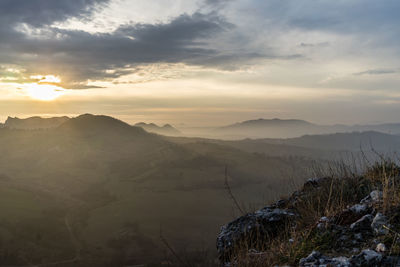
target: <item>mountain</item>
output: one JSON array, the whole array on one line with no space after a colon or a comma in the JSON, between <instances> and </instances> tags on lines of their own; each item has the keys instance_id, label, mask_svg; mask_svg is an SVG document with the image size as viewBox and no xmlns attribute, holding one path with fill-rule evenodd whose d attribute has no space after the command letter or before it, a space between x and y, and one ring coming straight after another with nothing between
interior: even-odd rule
<instances>
[{"instance_id":1,"label":"mountain","mask_svg":"<svg viewBox=\"0 0 400 267\"><path fill-rule=\"evenodd\" d=\"M274 119L261 119L261 118L257 120L252 120L246 121L223 127L221 128L226 129L239 129L243 127L258 127L262 128L267 127L290 127L307 126L311 126L315 125L311 123L303 120L298 120L292 119L284 120L276 118Z\"/></svg>"},{"instance_id":2,"label":"mountain","mask_svg":"<svg viewBox=\"0 0 400 267\"><path fill-rule=\"evenodd\" d=\"M320 135L306 135L301 137L284 139L263 139L262 142L273 144L294 146L313 149L318 149L334 151L342 150L353 151L369 150L373 149L377 151L386 153L400 150L400 136L387 134L379 132L370 131L366 132L341 133Z\"/></svg>"},{"instance_id":3,"label":"mountain","mask_svg":"<svg viewBox=\"0 0 400 267\"><path fill-rule=\"evenodd\" d=\"M388 123L384 124L366 125L357 125L351 126L351 129L354 131L376 131L391 134L400 134L400 123Z\"/></svg>"},{"instance_id":4,"label":"mountain","mask_svg":"<svg viewBox=\"0 0 400 267\"><path fill-rule=\"evenodd\" d=\"M159 126L153 123L145 124L147 123L142 122L135 124L136 127L140 127L147 131L148 132L156 133L161 135L172 136L178 136L182 134L181 132L169 124L165 124L164 126Z\"/></svg>"},{"instance_id":5,"label":"mountain","mask_svg":"<svg viewBox=\"0 0 400 267\"><path fill-rule=\"evenodd\" d=\"M365 156L375 160L377 153L390 155L396 151L400 151L400 136L396 135L391 135L378 132L353 132L351 133L344 133L317 135L307 135L295 138L277 139L253 139L231 140L205 139L200 138L170 137L170 141L182 144L193 141L217 144L234 148L250 153L254 153L284 158L299 157L303 157L308 159L334 161L342 161L351 164L348 160L360 159Z\"/></svg>"},{"instance_id":6,"label":"mountain","mask_svg":"<svg viewBox=\"0 0 400 267\"><path fill-rule=\"evenodd\" d=\"M297 120L291 119L287 120L275 119L260 119L256 120L245 121L222 127L215 129L214 133L218 135L222 135L226 138L232 139L249 138L260 138L267 137L274 138L287 137L291 137L300 136L310 132L315 132L319 130L319 126L303 120Z\"/></svg>"},{"instance_id":7,"label":"mountain","mask_svg":"<svg viewBox=\"0 0 400 267\"><path fill-rule=\"evenodd\" d=\"M115 135L122 134L126 134L146 136L150 136L142 129L137 127L133 127L126 123L120 120L108 116L85 114L69 120L60 125L57 129L59 131L71 132L84 134L94 134L98 136L104 135L115 134Z\"/></svg>"},{"instance_id":8,"label":"mountain","mask_svg":"<svg viewBox=\"0 0 400 267\"><path fill-rule=\"evenodd\" d=\"M258 138L290 138L299 137L305 135L314 135L340 133L344 133L372 131L380 132L388 134L400 134L400 123L394 123L362 125L344 125L340 124L332 125L321 125L312 123L302 120L295 120L291 119L287 120L275 119L260 119L256 120L251 120L217 128L209 134L215 138L231 139Z\"/></svg>"},{"instance_id":9,"label":"mountain","mask_svg":"<svg viewBox=\"0 0 400 267\"><path fill-rule=\"evenodd\" d=\"M239 201L243 200L255 207L289 192L295 184L303 182L310 174L309 168L314 161L294 157L290 159L247 152L227 145L193 139L182 143L172 142L166 137L150 133L110 117L86 114L66 121L58 127L40 131L22 131L8 127L0 129L0 217L1 251L12 249L16 254L9 254L6 262L1 258L2 263L12 266L23 265L28 262L36 264L79 260L82 266L121 266L159 263L163 261L166 249L160 239L160 232L176 250L191 253L207 248L213 251L215 246L213 239L222 224L230 219L238 210L232 210L232 201L227 191L227 185ZM296 180L291 175L294 167L296 171ZM225 166L229 173L225 177Z\"/></svg>"},{"instance_id":10,"label":"mountain","mask_svg":"<svg viewBox=\"0 0 400 267\"><path fill-rule=\"evenodd\" d=\"M387 134L379 132L368 131L370 132L359 132L313 135L306 135L301 137L281 139L254 139L232 140L205 139L199 138L175 137L170 137L169 141L181 144L190 143L195 141L198 142L211 143L234 148L250 153L254 153L284 158L299 157L303 157L308 159L334 161L341 161L350 164L354 164L354 158L358 160L367 157L372 160L379 159L379 155L391 155L400 150L400 136Z\"/></svg>"},{"instance_id":11,"label":"mountain","mask_svg":"<svg viewBox=\"0 0 400 267\"><path fill-rule=\"evenodd\" d=\"M26 130L33 129L45 129L57 127L70 119L70 118L65 116L63 117L54 117L50 118L32 117L24 119L23 119L8 117L4 124L4 127L16 129L22 129Z\"/></svg>"},{"instance_id":12,"label":"mountain","mask_svg":"<svg viewBox=\"0 0 400 267\"><path fill-rule=\"evenodd\" d=\"M57 127L44 130L24 131L7 127L0 129L0 211L0 261L8 266L22 266L26 264L75 263L78 259L81 266L116 266L149 265L160 266L160 262L169 262L170 258L165 258L165 240L176 251L187 257L202 258L205 250L215 251L214 237L220 230L220 226L242 213L232 199L246 212L259 208L289 193L318 171L314 155L326 155L325 159L342 151L356 151L359 146L373 144L376 149L400 149L400 137L376 132L353 133L305 136L299 138L228 141L194 138L170 137L149 133L141 128L107 116L85 114L66 121ZM1 251L14 251L5 258ZM328 160L318 160L323 167Z\"/></svg>"}]
</instances>

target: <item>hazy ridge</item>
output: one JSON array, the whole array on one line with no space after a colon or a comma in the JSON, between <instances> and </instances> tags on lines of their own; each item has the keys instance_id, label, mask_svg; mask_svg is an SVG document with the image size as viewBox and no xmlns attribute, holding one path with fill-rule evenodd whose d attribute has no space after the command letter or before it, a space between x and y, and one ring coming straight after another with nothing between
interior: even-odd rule
<instances>
[{"instance_id":1,"label":"hazy ridge","mask_svg":"<svg viewBox=\"0 0 400 267\"><path fill-rule=\"evenodd\" d=\"M0 181L1 185L0 204L0 241L13 243L7 248L12 252L4 262L13 265L23 264L22 256L35 263L48 263L67 260L80 262L84 266L123 266L127 264L159 263L166 259L165 248L159 237L161 228L162 233L177 251L197 255L201 249L215 253L214 242L219 227L240 214L232 205L232 201L226 190L227 182L244 209L256 209L298 188L305 180L313 175L313 167L317 163L323 166L347 153L356 153L361 144L373 144L377 151L388 152L398 147L400 137L376 132L329 134L286 139L248 139L233 141L200 138L170 137L149 133L140 128L110 117L86 114L67 120L59 126L41 129L34 127L30 130L15 129L8 127L0 129ZM229 172L225 181L225 167Z\"/></svg>"},{"instance_id":2,"label":"hazy ridge","mask_svg":"<svg viewBox=\"0 0 400 267\"><path fill-rule=\"evenodd\" d=\"M197 251L204 246L213 251L215 236L221 225L232 217L231 201L226 194L224 172L226 166L229 172L229 183L239 198L254 206L259 206L289 191L309 176L307 169L313 162L300 157L290 159L246 152L226 145L194 140L183 144L169 141L166 137L148 133L142 129L109 117L86 114L69 120L57 127L49 129L24 130L5 128L0 129L0 169L2 189L1 202L9 204L1 207L0 229L4 242L12 241L23 250L8 259L9 264L22 264L20 253L35 263L58 261L78 257L73 251L78 250L81 261L88 266L107 264L117 259L116 263L139 264L162 260L164 247L158 238L161 225L165 237L179 250L186 248L190 251ZM20 246L27 241L30 245L26 250ZM296 168L296 180L291 176ZM74 234L70 237L69 227Z\"/></svg>"}]
</instances>

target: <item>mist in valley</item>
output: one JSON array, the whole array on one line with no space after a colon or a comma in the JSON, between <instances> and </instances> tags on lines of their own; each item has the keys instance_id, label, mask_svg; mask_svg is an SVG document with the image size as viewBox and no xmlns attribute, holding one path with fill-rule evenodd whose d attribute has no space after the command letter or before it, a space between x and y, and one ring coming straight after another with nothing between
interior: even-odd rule
<instances>
[{"instance_id":1,"label":"mist in valley","mask_svg":"<svg viewBox=\"0 0 400 267\"><path fill-rule=\"evenodd\" d=\"M323 176L334 164L345 162L349 163L356 158L362 162L363 157L374 158L375 153L391 153L400 143L400 137L376 132L360 132L312 135L286 139L255 139L225 140L185 137L181 131L178 136L166 136L148 132L139 126L133 126L112 117L85 114L77 117L58 119L48 118L8 119L0 130L0 145L2 152L0 157L1 209L1 262L8 265L47 264L62 262L84 266L123 266L129 264L158 264L178 261L174 253L185 259L205 265L216 264L215 239L222 225L243 213L254 211L296 190L308 179Z\"/></svg>"},{"instance_id":2,"label":"mist in valley","mask_svg":"<svg viewBox=\"0 0 400 267\"><path fill-rule=\"evenodd\" d=\"M0 0L0 267L127 267L158 266L203 267L326 266L394 266L394 260L400 262L400 194L400 126L399 1L381 0L316 1L312 0L284 1L276 0Z\"/></svg>"}]
</instances>

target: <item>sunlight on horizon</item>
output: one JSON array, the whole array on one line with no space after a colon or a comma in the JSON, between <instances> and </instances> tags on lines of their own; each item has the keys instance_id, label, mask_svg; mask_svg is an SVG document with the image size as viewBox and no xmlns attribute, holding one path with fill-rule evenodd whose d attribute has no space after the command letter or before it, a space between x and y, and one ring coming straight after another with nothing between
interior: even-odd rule
<instances>
[{"instance_id":1,"label":"sunlight on horizon","mask_svg":"<svg viewBox=\"0 0 400 267\"><path fill-rule=\"evenodd\" d=\"M36 100L47 101L52 101L65 94L65 89L64 89L57 85L60 84L62 80L58 76L50 75L44 76L31 76L32 79L37 79L38 81L37 83L25 84L24 88L26 92L29 97Z\"/></svg>"}]
</instances>

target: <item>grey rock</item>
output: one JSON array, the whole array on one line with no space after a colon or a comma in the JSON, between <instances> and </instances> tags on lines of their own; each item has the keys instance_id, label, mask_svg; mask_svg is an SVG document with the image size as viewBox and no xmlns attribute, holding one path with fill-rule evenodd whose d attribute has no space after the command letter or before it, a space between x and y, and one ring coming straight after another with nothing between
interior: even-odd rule
<instances>
[{"instance_id":1,"label":"grey rock","mask_svg":"<svg viewBox=\"0 0 400 267\"><path fill-rule=\"evenodd\" d=\"M338 257L332 258L330 265L331 263L331 266L344 267L350 267L351 265L349 259L346 257L340 256L342 257Z\"/></svg>"},{"instance_id":2,"label":"grey rock","mask_svg":"<svg viewBox=\"0 0 400 267\"><path fill-rule=\"evenodd\" d=\"M306 267L306 266L313 267L324 267L328 266L337 267L350 267L351 265L349 259L345 257L337 257L331 258L323 255L319 252L317 251L313 251L310 255L305 258L301 259L299 263L299 266Z\"/></svg>"},{"instance_id":3,"label":"grey rock","mask_svg":"<svg viewBox=\"0 0 400 267\"><path fill-rule=\"evenodd\" d=\"M361 200L361 203L364 204L369 204L383 201L383 192L378 190L373 190L368 196Z\"/></svg>"},{"instance_id":4,"label":"grey rock","mask_svg":"<svg viewBox=\"0 0 400 267\"><path fill-rule=\"evenodd\" d=\"M364 250L359 254L351 257L350 262L352 265L350 266L381 266L381 265L383 261L383 255L373 250L367 249L365 250Z\"/></svg>"},{"instance_id":5,"label":"grey rock","mask_svg":"<svg viewBox=\"0 0 400 267\"><path fill-rule=\"evenodd\" d=\"M376 246L376 249L375 250L380 253L383 253L387 251L387 249L385 245L386 244L380 243Z\"/></svg>"},{"instance_id":6,"label":"grey rock","mask_svg":"<svg viewBox=\"0 0 400 267\"><path fill-rule=\"evenodd\" d=\"M302 266L314 266L311 264L318 264L321 258L326 258L320 252L316 251L312 251L306 258L302 258L299 262L299 265Z\"/></svg>"},{"instance_id":7,"label":"grey rock","mask_svg":"<svg viewBox=\"0 0 400 267\"><path fill-rule=\"evenodd\" d=\"M365 214L366 210L367 212L368 206L365 204L355 204L357 205L353 205L350 209L352 212L357 213L361 213Z\"/></svg>"},{"instance_id":8,"label":"grey rock","mask_svg":"<svg viewBox=\"0 0 400 267\"><path fill-rule=\"evenodd\" d=\"M371 229L371 224L373 220L374 217L372 215L368 214L366 215L365 215L357 221L353 223L350 225L350 229L354 231L370 231Z\"/></svg>"},{"instance_id":9,"label":"grey rock","mask_svg":"<svg viewBox=\"0 0 400 267\"><path fill-rule=\"evenodd\" d=\"M383 192L378 190L375 190L370 193L370 198L371 196L372 201L377 202L382 201L383 199Z\"/></svg>"},{"instance_id":10,"label":"grey rock","mask_svg":"<svg viewBox=\"0 0 400 267\"><path fill-rule=\"evenodd\" d=\"M320 230L325 230L330 221L330 219L329 218L324 216L325 217L321 217L318 222L317 224L317 228Z\"/></svg>"},{"instance_id":11,"label":"grey rock","mask_svg":"<svg viewBox=\"0 0 400 267\"><path fill-rule=\"evenodd\" d=\"M257 249L264 248L267 241L280 233L296 215L293 211L270 207L266 207L253 213L250 213L239 218L222 227L220 233L217 238L217 249L220 261L224 263L230 262L234 256L235 250L241 247L246 247L249 249Z\"/></svg>"},{"instance_id":12,"label":"grey rock","mask_svg":"<svg viewBox=\"0 0 400 267\"><path fill-rule=\"evenodd\" d=\"M388 231L384 226L388 226L388 220L386 216L381 213L377 213L374 218L371 224L371 227L376 235L385 235L389 232Z\"/></svg>"},{"instance_id":13,"label":"grey rock","mask_svg":"<svg viewBox=\"0 0 400 267\"><path fill-rule=\"evenodd\" d=\"M358 233L354 235L354 238L358 241L363 241L363 238L362 233Z\"/></svg>"}]
</instances>

